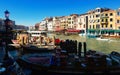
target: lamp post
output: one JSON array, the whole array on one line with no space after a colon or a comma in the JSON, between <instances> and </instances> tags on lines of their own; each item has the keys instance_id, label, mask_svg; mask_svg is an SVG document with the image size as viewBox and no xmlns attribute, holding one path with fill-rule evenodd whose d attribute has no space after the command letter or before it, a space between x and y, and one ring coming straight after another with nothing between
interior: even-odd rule
<instances>
[{"instance_id":1,"label":"lamp post","mask_svg":"<svg viewBox=\"0 0 120 75\"><path fill-rule=\"evenodd\" d=\"M8 60L10 58L8 54L8 43L10 42L11 38L9 35L11 35L11 32L12 28L10 27L11 23L11 20L9 20L9 11L6 10L4 13L5 13L5 18L7 19L4 20L5 26L5 35L4 42L3 46L4 44L5 53L4 60Z\"/></svg>"}]
</instances>

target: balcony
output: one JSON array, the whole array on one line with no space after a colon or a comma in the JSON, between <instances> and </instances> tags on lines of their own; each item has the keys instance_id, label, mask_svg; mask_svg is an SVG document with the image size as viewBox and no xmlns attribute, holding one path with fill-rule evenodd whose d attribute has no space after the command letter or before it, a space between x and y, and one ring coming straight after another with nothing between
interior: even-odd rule
<instances>
[{"instance_id":1,"label":"balcony","mask_svg":"<svg viewBox=\"0 0 120 75\"><path fill-rule=\"evenodd\" d=\"M108 21L102 21L104 22L99 22L102 24L108 25Z\"/></svg>"},{"instance_id":2,"label":"balcony","mask_svg":"<svg viewBox=\"0 0 120 75\"><path fill-rule=\"evenodd\" d=\"M109 18L109 16L101 16L100 18L102 19L107 18Z\"/></svg>"}]
</instances>

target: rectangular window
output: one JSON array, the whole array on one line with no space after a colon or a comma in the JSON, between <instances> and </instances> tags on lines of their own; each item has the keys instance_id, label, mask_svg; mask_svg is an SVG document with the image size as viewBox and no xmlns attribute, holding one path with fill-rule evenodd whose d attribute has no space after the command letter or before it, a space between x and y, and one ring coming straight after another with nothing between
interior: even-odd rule
<instances>
[{"instance_id":1,"label":"rectangular window","mask_svg":"<svg viewBox=\"0 0 120 75\"><path fill-rule=\"evenodd\" d=\"M73 21L70 23L73 24Z\"/></svg>"},{"instance_id":2,"label":"rectangular window","mask_svg":"<svg viewBox=\"0 0 120 75\"><path fill-rule=\"evenodd\" d=\"M94 26L93 24L93 28L94 30Z\"/></svg>"},{"instance_id":3,"label":"rectangular window","mask_svg":"<svg viewBox=\"0 0 120 75\"><path fill-rule=\"evenodd\" d=\"M99 29L100 27L100 25L98 23L96 26L96 29Z\"/></svg>"},{"instance_id":4,"label":"rectangular window","mask_svg":"<svg viewBox=\"0 0 120 75\"><path fill-rule=\"evenodd\" d=\"M68 24L71 24L71 22L68 22Z\"/></svg>"},{"instance_id":5,"label":"rectangular window","mask_svg":"<svg viewBox=\"0 0 120 75\"><path fill-rule=\"evenodd\" d=\"M71 18L68 18L68 20L71 20Z\"/></svg>"},{"instance_id":6,"label":"rectangular window","mask_svg":"<svg viewBox=\"0 0 120 75\"><path fill-rule=\"evenodd\" d=\"M104 22L104 19L102 19L101 22Z\"/></svg>"},{"instance_id":7,"label":"rectangular window","mask_svg":"<svg viewBox=\"0 0 120 75\"><path fill-rule=\"evenodd\" d=\"M106 22L108 22L108 19L106 19Z\"/></svg>"},{"instance_id":8,"label":"rectangular window","mask_svg":"<svg viewBox=\"0 0 120 75\"><path fill-rule=\"evenodd\" d=\"M90 17L91 19L91 16Z\"/></svg>"},{"instance_id":9,"label":"rectangular window","mask_svg":"<svg viewBox=\"0 0 120 75\"><path fill-rule=\"evenodd\" d=\"M108 14L105 14L105 16L108 16Z\"/></svg>"},{"instance_id":10,"label":"rectangular window","mask_svg":"<svg viewBox=\"0 0 120 75\"><path fill-rule=\"evenodd\" d=\"M104 15L105 14L101 14L102 18Z\"/></svg>"},{"instance_id":11,"label":"rectangular window","mask_svg":"<svg viewBox=\"0 0 120 75\"><path fill-rule=\"evenodd\" d=\"M117 15L120 16L120 12L117 12Z\"/></svg>"},{"instance_id":12,"label":"rectangular window","mask_svg":"<svg viewBox=\"0 0 120 75\"><path fill-rule=\"evenodd\" d=\"M103 24L102 27L103 29Z\"/></svg>"},{"instance_id":13,"label":"rectangular window","mask_svg":"<svg viewBox=\"0 0 120 75\"><path fill-rule=\"evenodd\" d=\"M98 12L100 12L100 9L98 9Z\"/></svg>"},{"instance_id":14,"label":"rectangular window","mask_svg":"<svg viewBox=\"0 0 120 75\"><path fill-rule=\"evenodd\" d=\"M112 24L110 24L110 28L112 28Z\"/></svg>"},{"instance_id":15,"label":"rectangular window","mask_svg":"<svg viewBox=\"0 0 120 75\"><path fill-rule=\"evenodd\" d=\"M114 21L112 20L114 19L110 18L110 22Z\"/></svg>"},{"instance_id":16,"label":"rectangular window","mask_svg":"<svg viewBox=\"0 0 120 75\"><path fill-rule=\"evenodd\" d=\"M110 16L113 16L113 13L110 13Z\"/></svg>"},{"instance_id":17,"label":"rectangular window","mask_svg":"<svg viewBox=\"0 0 120 75\"><path fill-rule=\"evenodd\" d=\"M119 15L119 12L117 12L117 15Z\"/></svg>"},{"instance_id":18,"label":"rectangular window","mask_svg":"<svg viewBox=\"0 0 120 75\"><path fill-rule=\"evenodd\" d=\"M84 27L85 29L85 25L84 23Z\"/></svg>"},{"instance_id":19,"label":"rectangular window","mask_svg":"<svg viewBox=\"0 0 120 75\"><path fill-rule=\"evenodd\" d=\"M101 22L99 20L98 18L98 22Z\"/></svg>"},{"instance_id":20,"label":"rectangular window","mask_svg":"<svg viewBox=\"0 0 120 75\"><path fill-rule=\"evenodd\" d=\"M99 14L95 16L97 17L101 16L99 15Z\"/></svg>"},{"instance_id":21,"label":"rectangular window","mask_svg":"<svg viewBox=\"0 0 120 75\"><path fill-rule=\"evenodd\" d=\"M106 29L108 26L109 25L106 25Z\"/></svg>"},{"instance_id":22,"label":"rectangular window","mask_svg":"<svg viewBox=\"0 0 120 75\"><path fill-rule=\"evenodd\" d=\"M119 23L119 20L117 20L117 23Z\"/></svg>"},{"instance_id":23,"label":"rectangular window","mask_svg":"<svg viewBox=\"0 0 120 75\"><path fill-rule=\"evenodd\" d=\"M91 30L91 26L90 24L90 28Z\"/></svg>"},{"instance_id":24,"label":"rectangular window","mask_svg":"<svg viewBox=\"0 0 120 75\"><path fill-rule=\"evenodd\" d=\"M117 28L120 29L120 27Z\"/></svg>"}]
</instances>

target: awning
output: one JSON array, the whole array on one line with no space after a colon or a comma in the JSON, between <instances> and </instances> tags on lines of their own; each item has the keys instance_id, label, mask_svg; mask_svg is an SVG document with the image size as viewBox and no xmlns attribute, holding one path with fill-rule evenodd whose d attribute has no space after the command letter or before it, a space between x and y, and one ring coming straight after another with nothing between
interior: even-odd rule
<instances>
[{"instance_id":1,"label":"awning","mask_svg":"<svg viewBox=\"0 0 120 75\"><path fill-rule=\"evenodd\" d=\"M89 32L95 32L97 30L93 29L88 29Z\"/></svg>"},{"instance_id":2,"label":"awning","mask_svg":"<svg viewBox=\"0 0 120 75\"><path fill-rule=\"evenodd\" d=\"M114 30L108 30L108 32L114 32Z\"/></svg>"},{"instance_id":3,"label":"awning","mask_svg":"<svg viewBox=\"0 0 120 75\"><path fill-rule=\"evenodd\" d=\"M104 29L106 30L101 30L101 32L114 32L116 30L110 30Z\"/></svg>"},{"instance_id":4,"label":"awning","mask_svg":"<svg viewBox=\"0 0 120 75\"><path fill-rule=\"evenodd\" d=\"M120 30L115 30L116 33L120 33Z\"/></svg>"},{"instance_id":5,"label":"awning","mask_svg":"<svg viewBox=\"0 0 120 75\"><path fill-rule=\"evenodd\" d=\"M95 30L97 29L88 29L89 32L97 32L98 31L103 32L114 33L112 32L120 33L120 30L107 29Z\"/></svg>"}]
</instances>

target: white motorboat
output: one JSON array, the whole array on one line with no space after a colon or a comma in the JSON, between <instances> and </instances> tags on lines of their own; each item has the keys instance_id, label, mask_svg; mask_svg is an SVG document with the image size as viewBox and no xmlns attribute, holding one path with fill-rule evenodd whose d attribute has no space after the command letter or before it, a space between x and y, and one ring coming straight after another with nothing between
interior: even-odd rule
<instances>
[{"instance_id":1,"label":"white motorboat","mask_svg":"<svg viewBox=\"0 0 120 75\"><path fill-rule=\"evenodd\" d=\"M86 36L85 32L84 34L79 34L79 36Z\"/></svg>"},{"instance_id":2,"label":"white motorboat","mask_svg":"<svg viewBox=\"0 0 120 75\"><path fill-rule=\"evenodd\" d=\"M111 40L110 39L104 38L96 38L96 40L107 41Z\"/></svg>"}]
</instances>

